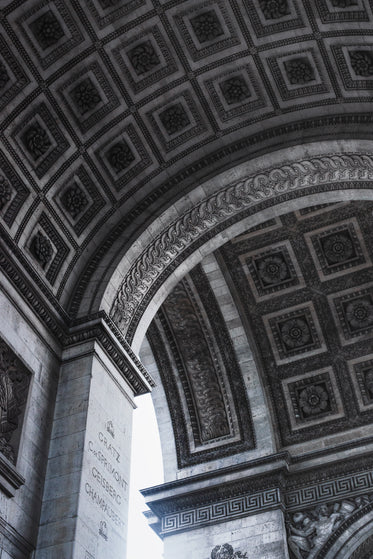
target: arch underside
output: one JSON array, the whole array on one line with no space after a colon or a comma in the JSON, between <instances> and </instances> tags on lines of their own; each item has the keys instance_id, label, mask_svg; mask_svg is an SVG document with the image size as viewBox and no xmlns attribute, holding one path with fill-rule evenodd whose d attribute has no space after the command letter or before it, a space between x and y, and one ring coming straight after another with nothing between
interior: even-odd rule
<instances>
[{"instance_id":1,"label":"arch underside","mask_svg":"<svg viewBox=\"0 0 373 559\"><path fill-rule=\"evenodd\" d=\"M56 0L50 7L37 0L30 2L7 3L2 14L1 106L4 116L1 126L4 139L1 155L2 184L1 215L5 248L66 321L102 310L109 314L116 291L146 245L142 235L159 235L158 217L169 208L174 218L182 214L197 195L196 187L225 172L224 186L234 182L236 166L287 146L297 146L319 140L371 138L371 5L364 0L356 6L336 1L285 3L282 9L267 8L260 2L211 2L206 5L195 1L154 4L149 0L122 3L91 0L85 9L77 3L66 5ZM271 155L263 169L270 167L276 156ZM131 252L136 244L143 244L136 255ZM329 154L347 150L336 146Z\"/></svg>"},{"instance_id":2,"label":"arch underside","mask_svg":"<svg viewBox=\"0 0 373 559\"><path fill-rule=\"evenodd\" d=\"M361 512L357 497L370 494L373 403L373 187L372 97L373 83L373 9L371 0L229 0L100 0L74 1L17 0L4 2L0 14L0 108L2 112L0 162L0 256L7 294L45 326L58 361L63 348L95 339L137 395L153 388L164 450L167 482L177 489L170 502L160 497L154 508L164 535L176 525L178 512L201 507L201 516L186 530L221 522L219 515L205 520L203 507L225 500L239 518L269 510L294 515L327 500L328 515L354 498L354 515ZM353 529L330 539L320 557L347 559L349 548L357 556L370 546L371 511L365 519L357 519ZM189 484L207 482L200 496ZM237 513L235 500L249 508ZM135 355L140 352L149 374Z\"/></svg>"}]
</instances>

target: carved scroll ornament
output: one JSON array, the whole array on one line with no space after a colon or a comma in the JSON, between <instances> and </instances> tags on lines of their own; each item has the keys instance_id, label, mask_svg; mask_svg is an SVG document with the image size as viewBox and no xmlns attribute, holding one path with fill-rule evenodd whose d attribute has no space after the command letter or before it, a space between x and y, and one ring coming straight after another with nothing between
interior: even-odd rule
<instances>
[{"instance_id":1,"label":"carved scroll ornament","mask_svg":"<svg viewBox=\"0 0 373 559\"><path fill-rule=\"evenodd\" d=\"M329 155L286 165L252 176L226 187L203 201L175 221L148 245L129 270L117 294L111 310L111 318L124 331L128 329L129 325L149 291L159 277L176 259L183 251L207 232L234 215L259 202L287 192L307 188L312 195L312 187L344 182L373 180L373 157L362 154L346 154L342 155Z\"/></svg>"}]
</instances>

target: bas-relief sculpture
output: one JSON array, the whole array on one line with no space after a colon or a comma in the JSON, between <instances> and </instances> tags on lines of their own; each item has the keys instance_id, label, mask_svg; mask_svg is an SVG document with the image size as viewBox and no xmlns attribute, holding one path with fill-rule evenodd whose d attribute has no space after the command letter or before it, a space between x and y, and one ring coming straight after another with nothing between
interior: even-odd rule
<instances>
[{"instance_id":1,"label":"bas-relief sculpture","mask_svg":"<svg viewBox=\"0 0 373 559\"><path fill-rule=\"evenodd\" d=\"M17 456L20 431L20 420L26 401L30 376L16 356L0 338L0 452L10 461L15 463Z\"/></svg>"},{"instance_id":2,"label":"bas-relief sculpture","mask_svg":"<svg viewBox=\"0 0 373 559\"><path fill-rule=\"evenodd\" d=\"M349 499L329 505L323 503L310 510L295 513L288 521L288 545L293 557L297 559L312 559L316 558L319 552L335 531L353 514L360 509L371 503L373 499L373 495L362 495L357 497Z\"/></svg>"},{"instance_id":3,"label":"bas-relief sculpture","mask_svg":"<svg viewBox=\"0 0 373 559\"><path fill-rule=\"evenodd\" d=\"M234 551L233 547L230 544L226 543L224 544L215 546L211 552L211 559L247 559L247 553L243 553L240 551Z\"/></svg>"}]
</instances>

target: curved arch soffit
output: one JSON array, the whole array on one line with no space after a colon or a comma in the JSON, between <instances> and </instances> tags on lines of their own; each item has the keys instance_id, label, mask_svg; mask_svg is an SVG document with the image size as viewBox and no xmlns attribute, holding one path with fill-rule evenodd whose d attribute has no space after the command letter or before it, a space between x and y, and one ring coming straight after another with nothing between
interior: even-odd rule
<instances>
[{"instance_id":1,"label":"curved arch soffit","mask_svg":"<svg viewBox=\"0 0 373 559\"><path fill-rule=\"evenodd\" d=\"M371 504L359 511L347 520L345 528L341 534L337 531L318 553L315 559L367 559L368 555L363 552L371 552L373 543L373 505Z\"/></svg>"},{"instance_id":2,"label":"curved arch soffit","mask_svg":"<svg viewBox=\"0 0 373 559\"><path fill-rule=\"evenodd\" d=\"M167 295L183 276L207 255L229 240L250 228L274 216L311 205L346 200L373 200L373 142L340 140L307 144L277 151L269 156L262 156L229 170L198 186L153 221L124 256L113 274L104 294L100 308L108 313L137 353L150 322Z\"/></svg>"}]
</instances>

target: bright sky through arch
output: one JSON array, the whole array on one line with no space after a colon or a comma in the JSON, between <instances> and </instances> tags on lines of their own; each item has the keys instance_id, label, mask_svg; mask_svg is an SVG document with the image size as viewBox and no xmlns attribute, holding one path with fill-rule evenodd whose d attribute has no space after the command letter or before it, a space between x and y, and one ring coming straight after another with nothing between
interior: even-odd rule
<instances>
[{"instance_id":1,"label":"bright sky through arch","mask_svg":"<svg viewBox=\"0 0 373 559\"><path fill-rule=\"evenodd\" d=\"M146 519L142 513L147 508L144 499L138 490L163 483L163 469L160 442L154 409L151 396L147 394L136 398L135 402L138 408L134 411L131 468L129 519L127 555L127 559L143 559L147 557L154 559L163 559L163 544L161 540L148 525Z\"/></svg>"}]
</instances>

